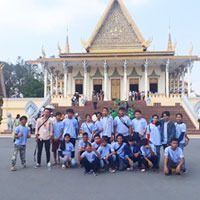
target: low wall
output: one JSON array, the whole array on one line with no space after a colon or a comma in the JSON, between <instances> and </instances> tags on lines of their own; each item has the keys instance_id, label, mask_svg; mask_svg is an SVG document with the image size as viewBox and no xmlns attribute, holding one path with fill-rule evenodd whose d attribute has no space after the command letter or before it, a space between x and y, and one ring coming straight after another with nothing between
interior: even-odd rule
<instances>
[{"instance_id":1,"label":"low wall","mask_svg":"<svg viewBox=\"0 0 200 200\"><path fill-rule=\"evenodd\" d=\"M0 132L5 131L7 128L7 113L11 113L12 115L12 116L13 121L17 114L24 115L28 116L27 115L25 112L25 108L26 104L30 101L33 101L36 105L39 108L44 101L46 99L42 98L4 98L3 100L3 104L1 108L2 110L2 121L0 127Z\"/></svg>"}]
</instances>

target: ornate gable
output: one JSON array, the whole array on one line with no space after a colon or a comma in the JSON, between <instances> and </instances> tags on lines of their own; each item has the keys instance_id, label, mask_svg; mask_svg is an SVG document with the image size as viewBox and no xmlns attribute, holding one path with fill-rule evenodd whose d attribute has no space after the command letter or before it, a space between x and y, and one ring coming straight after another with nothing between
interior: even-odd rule
<instances>
[{"instance_id":1,"label":"ornate gable","mask_svg":"<svg viewBox=\"0 0 200 200\"><path fill-rule=\"evenodd\" d=\"M84 43L86 50L91 53L114 52L130 52L143 51L147 49L147 45L144 39L133 21L128 13L128 12L120 0L112 0L105 13L93 34L88 43Z\"/></svg>"}]
</instances>

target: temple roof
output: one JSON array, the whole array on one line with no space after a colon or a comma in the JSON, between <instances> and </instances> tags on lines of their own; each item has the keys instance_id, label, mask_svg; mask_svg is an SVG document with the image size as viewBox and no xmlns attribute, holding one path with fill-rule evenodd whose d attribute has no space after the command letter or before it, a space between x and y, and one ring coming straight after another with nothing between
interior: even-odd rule
<instances>
[{"instance_id":1,"label":"temple roof","mask_svg":"<svg viewBox=\"0 0 200 200\"><path fill-rule=\"evenodd\" d=\"M146 51L147 47L150 45L149 42L145 42L143 37L121 0L111 0L111 1L99 22L88 42L82 42L87 52L93 53L112 52L129 52Z\"/></svg>"}]
</instances>

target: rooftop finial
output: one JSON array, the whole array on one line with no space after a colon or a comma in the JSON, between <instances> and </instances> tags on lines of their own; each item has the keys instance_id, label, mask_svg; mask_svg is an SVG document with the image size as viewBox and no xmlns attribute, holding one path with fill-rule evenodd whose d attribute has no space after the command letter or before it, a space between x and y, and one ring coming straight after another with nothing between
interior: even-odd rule
<instances>
[{"instance_id":1,"label":"rooftop finial","mask_svg":"<svg viewBox=\"0 0 200 200\"><path fill-rule=\"evenodd\" d=\"M66 40L65 53L70 53L69 46L68 32L68 27L67 29L67 35Z\"/></svg>"},{"instance_id":2,"label":"rooftop finial","mask_svg":"<svg viewBox=\"0 0 200 200\"><path fill-rule=\"evenodd\" d=\"M170 25L169 27L169 33L168 46L168 51L173 51L172 44L171 36Z\"/></svg>"},{"instance_id":3,"label":"rooftop finial","mask_svg":"<svg viewBox=\"0 0 200 200\"><path fill-rule=\"evenodd\" d=\"M62 53L62 50L60 46L59 41L57 44L59 55Z\"/></svg>"},{"instance_id":4,"label":"rooftop finial","mask_svg":"<svg viewBox=\"0 0 200 200\"><path fill-rule=\"evenodd\" d=\"M44 47L43 45L41 51L42 49L42 58L46 58L46 54L44 48Z\"/></svg>"},{"instance_id":5,"label":"rooftop finial","mask_svg":"<svg viewBox=\"0 0 200 200\"><path fill-rule=\"evenodd\" d=\"M192 43L191 42L191 46L189 52L189 56L192 56L193 51L194 47Z\"/></svg>"}]
</instances>

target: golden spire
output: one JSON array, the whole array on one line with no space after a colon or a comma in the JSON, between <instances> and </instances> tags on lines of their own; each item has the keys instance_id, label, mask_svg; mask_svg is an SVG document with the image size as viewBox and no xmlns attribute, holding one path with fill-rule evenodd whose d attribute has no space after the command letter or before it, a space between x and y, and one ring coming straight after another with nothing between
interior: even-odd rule
<instances>
[{"instance_id":1,"label":"golden spire","mask_svg":"<svg viewBox=\"0 0 200 200\"><path fill-rule=\"evenodd\" d=\"M57 45L59 54L60 55L62 51L60 45L58 41Z\"/></svg>"},{"instance_id":2,"label":"golden spire","mask_svg":"<svg viewBox=\"0 0 200 200\"><path fill-rule=\"evenodd\" d=\"M194 48L192 42L191 45L189 52L189 56L192 56L193 50Z\"/></svg>"},{"instance_id":3,"label":"golden spire","mask_svg":"<svg viewBox=\"0 0 200 200\"><path fill-rule=\"evenodd\" d=\"M41 51L42 49L42 58L46 58L46 54L44 48L44 47L43 45Z\"/></svg>"},{"instance_id":4,"label":"golden spire","mask_svg":"<svg viewBox=\"0 0 200 200\"><path fill-rule=\"evenodd\" d=\"M168 46L168 51L173 51L172 45L171 34L172 33L169 33Z\"/></svg>"},{"instance_id":5,"label":"golden spire","mask_svg":"<svg viewBox=\"0 0 200 200\"><path fill-rule=\"evenodd\" d=\"M66 40L65 53L70 53L69 46L68 32L68 28L67 30L67 35Z\"/></svg>"}]
</instances>

